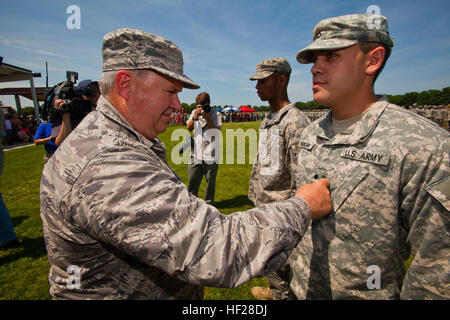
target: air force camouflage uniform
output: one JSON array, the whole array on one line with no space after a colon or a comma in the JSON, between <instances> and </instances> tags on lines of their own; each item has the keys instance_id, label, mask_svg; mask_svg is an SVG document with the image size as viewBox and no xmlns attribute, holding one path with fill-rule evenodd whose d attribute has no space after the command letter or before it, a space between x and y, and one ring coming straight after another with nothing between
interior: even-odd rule
<instances>
[{"instance_id":1,"label":"air force camouflage uniform","mask_svg":"<svg viewBox=\"0 0 450 320\"><path fill-rule=\"evenodd\" d=\"M294 250L289 260L293 273L291 288L297 299L429 299L450 298L450 183L449 134L433 123L382 98L370 107L360 120L339 134L334 134L331 129L331 113L313 123L303 131L300 144L299 165L295 178L298 185L311 182L315 179L325 177L329 179L333 210L329 216L313 222L301 242ZM321 25L348 27L351 22L341 21L345 16L322 21ZM406 273L403 262L411 255L415 257Z\"/></svg>"},{"instance_id":2,"label":"air force camouflage uniform","mask_svg":"<svg viewBox=\"0 0 450 320\"><path fill-rule=\"evenodd\" d=\"M164 146L156 139L150 141L137 132L103 96L98 100L98 108L84 119L58 149L44 169L41 182L41 218L50 267L49 279L52 297L67 299L181 299L202 298L202 285L232 287L277 268L283 264L307 227L310 219L310 208L302 198L294 197L286 201L224 216L203 201L189 194L183 182L167 164ZM146 55L152 55L152 41L158 41L157 49L164 51L165 55L181 55L181 50L161 38L130 29L123 29L104 36L112 40L107 51L115 53L114 46L121 50L137 42L144 47ZM182 69L172 72L185 83ZM151 64L144 62L134 68L152 68ZM125 63L117 63L117 69L125 68ZM79 286L74 285L74 277L79 277ZM104 67L110 55L104 56ZM167 65L168 73L175 68Z\"/></svg>"},{"instance_id":3,"label":"air force camouflage uniform","mask_svg":"<svg viewBox=\"0 0 450 320\"><path fill-rule=\"evenodd\" d=\"M257 206L284 200L290 197L292 186L291 177L297 164L296 162L300 135L304 128L309 124L309 120L303 112L296 108L294 104L289 104L274 114L270 113L262 122L259 129L260 133L260 137L258 151L251 173L249 189L249 199ZM276 154L272 156L273 151L276 150ZM277 161L273 161L275 155ZM279 145L275 149L275 144Z\"/></svg>"},{"instance_id":4,"label":"air force camouflage uniform","mask_svg":"<svg viewBox=\"0 0 450 320\"><path fill-rule=\"evenodd\" d=\"M291 103L285 106L275 113L270 112L262 122L259 129L259 138L258 153L255 159L250 178L248 196L255 206L281 201L290 198L294 180L292 178L295 169L300 136L302 131L310 122L308 117ZM287 60L283 58L270 58L262 61L257 67L257 71L249 80L255 80L264 79L276 72L290 74L291 68ZM277 300L287 298L289 291L289 267L286 266L267 276L273 296Z\"/></svg>"}]
</instances>

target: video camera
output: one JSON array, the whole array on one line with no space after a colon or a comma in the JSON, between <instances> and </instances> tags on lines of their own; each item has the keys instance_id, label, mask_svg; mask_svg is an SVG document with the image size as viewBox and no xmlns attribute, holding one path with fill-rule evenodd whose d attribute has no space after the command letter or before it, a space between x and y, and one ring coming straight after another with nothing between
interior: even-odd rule
<instances>
[{"instance_id":1,"label":"video camera","mask_svg":"<svg viewBox=\"0 0 450 320\"><path fill-rule=\"evenodd\" d=\"M44 120L49 121L57 125L62 122L62 115L67 112L70 113L71 121L72 123L77 124L92 110L92 105L90 101L83 99L82 95L90 95L85 92L87 90L94 90L96 89L87 88L79 89L75 88L75 84L78 79L78 72L68 71L66 73L67 80L58 84L53 87L46 93L42 117ZM54 107L54 101L57 99L61 99L66 101L60 109Z\"/></svg>"},{"instance_id":2,"label":"video camera","mask_svg":"<svg viewBox=\"0 0 450 320\"><path fill-rule=\"evenodd\" d=\"M211 110L211 108L209 104L205 105L202 105L202 108L204 112L209 113Z\"/></svg>"}]
</instances>

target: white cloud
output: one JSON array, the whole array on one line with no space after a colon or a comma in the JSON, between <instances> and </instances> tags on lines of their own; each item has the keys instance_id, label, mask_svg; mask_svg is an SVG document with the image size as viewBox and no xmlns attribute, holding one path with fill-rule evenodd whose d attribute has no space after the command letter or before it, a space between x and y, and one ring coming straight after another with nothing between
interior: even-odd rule
<instances>
[{"instance_id":1,"label":"white cloud","mask_svg":"<svg viewBox=\"0 0 450 320\"><path fill-rule=\"evenodd\" d=\"M38 47L42 46L33 41L27 41L16 39L9 39L1 37L0 40L0 44L4 45L4 46L16 49L23 50L43 55L47 55L57 57L65 58L69 59L70 57L64 55L58 54L54 52L40 48Z\"/></svg>"}]
</instances>

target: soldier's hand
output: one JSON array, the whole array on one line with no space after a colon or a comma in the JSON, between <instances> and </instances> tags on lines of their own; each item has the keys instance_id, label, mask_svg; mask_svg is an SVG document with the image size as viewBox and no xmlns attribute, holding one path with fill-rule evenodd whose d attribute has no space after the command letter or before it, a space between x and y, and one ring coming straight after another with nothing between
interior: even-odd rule
<instances>
[{"instance_id":1,"label":"soldier's hand","mask_svg":"<svg viewBox=\"0 0 450 320\"><path fill-rule=\"evenodd\" d=\"M295 195L301 197L307 202L310 207L312 219L318 219L323 217L327 215L331 212L332 208L332 203L330 195L330 192L328 188L330 184L329 180L324 178L316 181L310 184L307 184L300 186Z\"/></svg>"}]
</instances>

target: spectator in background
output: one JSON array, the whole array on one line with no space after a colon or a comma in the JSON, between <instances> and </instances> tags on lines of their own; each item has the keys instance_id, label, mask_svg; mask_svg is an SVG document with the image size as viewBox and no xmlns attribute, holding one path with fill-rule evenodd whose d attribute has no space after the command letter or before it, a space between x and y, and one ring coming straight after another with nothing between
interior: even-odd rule
<instances>
[{"instance_id":1,"label":"spectator in background","mask_svg":"<svg viewBox=\"0 0 450 320\"><path fill-rule=\"evenodd\" d=\"M188 191L197 196L201 182L204 175L207 183L205 194L205 200L209 205L214 203L216 177L218 170L218 162L220 154L220 141L215 140L216 137L212 129L220 131L222 123L220 118L216 109L210 107L210 95L206 92L202 92L196 98L197 108L192 111L190 119L187 123L187 127L189 131L194 130L194 143L195 147L191 151L191 161L188 166L188 170L189 184Z\"/></svg>"},{"instance_id":2,"label":"spectator in background","mask_svg":"<svg viewBox=\"0 0 450 320\"><path fill-rule=\"evenodd\" d=\"M32 138L32 135L30 129L21 125L17 128L17 137L20 143L21 142L31 142Z\"/></svg>"},{"instance_id":3,"label":"spectator in background","mask_svg":"<svg viewBox=\"0 0 450 320\"><path fill-rule=\"evenodd\" d=\"M22 121L17 117L15 113L17 113L13 109L10 120L12 127L12 142L20 141L18 135L18 131L22 126Z\"/></svg>"},{"instance_id":4,"label":"spectator in background","mask_svg":"<svg viewBox=\"0 0 450 320\"><path fill-rule=\"evenodd\" d=\"M6 116L6 120L4 121L2 120L1 123L2 127L4 125L5 130L6 134L6 142L8 145L12 145L13 141L13 129L12 125L11 120L10 120L12 116L8 113ZM2 119L3 119L3 112L2 114Z\"/></svg>"},{"instance_id":5,"label":"spectator in background","mask_svg":"<svg viewBox=\"0 0 450 320\"><path fill-rule=\"evenodd\" d=\"M51 137L53 125L53 123L50 123L42 122L39 126L34 137L34 143L36 146L44 144L45 152L43 160L44 166L53 154L56 151L57 147L54 141L52 141Z\"/></svg>"},{"instance_id":6,"label":"spectator in background","mask_svg":"<svg viewBox=\"0 0 450 320\"><path fill-rule=\"evenodd\" d=\"M14 231L13 225L8 211L6 206L2 198L1 191L0 194L0 250L8 249L19 246L19 242ZM3 146L0 140L0 176L1 178L3 168L4 160L4 155ZM4 127L4 114L0 110L0 132L2 132Z\"/></svg>"}]
</instances>

